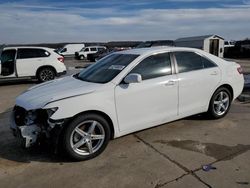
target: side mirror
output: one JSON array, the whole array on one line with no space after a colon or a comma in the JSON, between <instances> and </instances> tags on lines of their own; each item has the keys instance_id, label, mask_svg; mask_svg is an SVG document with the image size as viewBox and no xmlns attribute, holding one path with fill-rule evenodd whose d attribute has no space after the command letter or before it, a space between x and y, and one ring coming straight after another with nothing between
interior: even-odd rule
<instances>
[{"instance_id":1,"label":"side mirror","mask_svg":"<svg viewBox=\"0 0 250 188\"><path fill-rule=\"evenodd\" d=\"M128 75L124 78L124 82L128 84L133 83L140 83L142 80L142 78L140 74L133 73Z\"/></svg>"}]
</instances>

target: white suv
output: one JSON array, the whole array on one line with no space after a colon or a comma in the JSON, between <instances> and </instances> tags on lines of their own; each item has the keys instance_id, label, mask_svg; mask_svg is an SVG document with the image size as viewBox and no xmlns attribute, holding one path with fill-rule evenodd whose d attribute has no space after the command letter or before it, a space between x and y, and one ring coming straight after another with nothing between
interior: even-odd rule
<instances>
[{"instance_id":1,"label":"white suv","mask_svg":"<svg viewBox=\"0 0 250 188\"><path fill-rule=\"evenodd\" d=\"M0 82L7 80L19 79L36 78L42 82L54 79L56 75L59 76L66 73L66 67L64 64L64 58L58 54L54 52L54 50L49 48L39 47L28 47L8 47L4 48L1 54L0 69Z\"/></svg>"},{"instance_id":2,"label":"white suv","mask_svg":"<svg viewBox=\"0 0 250 188\"><path fill-rule=\"evenodd\" d=\"M75 53L75 57L78 59L82 60L84 59L88 59L88 55L90 54L94 54L107 48L104 46L90 46L88 47L83 48L81 51Z\"/></svg>"}]
</instances>

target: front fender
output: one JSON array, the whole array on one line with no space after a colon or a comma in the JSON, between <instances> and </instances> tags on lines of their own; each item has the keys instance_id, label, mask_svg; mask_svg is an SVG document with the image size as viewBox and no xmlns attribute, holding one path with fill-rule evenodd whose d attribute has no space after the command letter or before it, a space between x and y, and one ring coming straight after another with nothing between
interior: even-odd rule
<instances>
[{"instance_id":1,"label":"front fender","mask_svg":"<svg viewBox=\"0 0 250 188\"><path fill-rule=\"evenodd\" d=\"M81 113L88 111L97 111L102 112L108 116L110 116L109 117L113 123L115 134L118 133L118 123L117 119L116 112L114 97L114 93L111 88L111 90L107 90L104 92L98 92L80 96L77 96L60 100L53 102L50 103L44 106L44 109L57 107L59 109L49 118L54 121L58 120L71 118Z\"/></svg>"}]
</instances>

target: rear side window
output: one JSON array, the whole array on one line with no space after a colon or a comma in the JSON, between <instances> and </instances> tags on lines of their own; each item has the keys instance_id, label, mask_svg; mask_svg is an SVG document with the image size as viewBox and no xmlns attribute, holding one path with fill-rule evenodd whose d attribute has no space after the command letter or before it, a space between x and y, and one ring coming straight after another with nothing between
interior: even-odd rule
<instances>
[{"instance_id":1,"label":"rear side window","mask_svg":"<svg viewBox=\"0 0 250 188\"><path fill-rule=\"evenodd\" d=\"M216 65L207 59L193 52L176 52L174 53L177 61L179 73L187 72L207 68L215 67Z\"/></svg>"},{"instance_id":2,"label":"rear side window","mask_svg":"<svg viewBox=\"0 0 250 188\"><path fill-rule=\"evenodd\" d=\"M218 66L214 64L216 63L214 63L206 58L205 58L201 56L201 58L204 68L210 68Z\"/></svg>"},{"instance_id":3,"label":"rear side window","mask_svg":"<svg viewBox=\"0 0 250 188\"><path fill-rule=\"evenodd\" d=\"M50 53L47 51L43 49L36 49L26 48L28 49L23 48L22 49L18 49L17 59L35 58L46 57L50 56Z\"/></svg>"},{"instance_id":4,"label":"rear side window","mask_svg":"<svg viewBox=\"0 0 250 188\"><path fill-rule=\"evenodd\" d=\"M158 54L150 56L140 62L130 73L137 73L141 75L143 80L145 80L159 77L169 75L172 73L171 68L171 62L169 53L161 53L163 54Z\"/></svg>"},{"instance_id":5,"label":"rear side window","mask_svg":"<svg viewBox=\"0 0 250 188\"><path fill-rule=\"evenodd\" d=\"M96 48L90 48L90 51L96 51Z\"/></svg>"}]
</instances>

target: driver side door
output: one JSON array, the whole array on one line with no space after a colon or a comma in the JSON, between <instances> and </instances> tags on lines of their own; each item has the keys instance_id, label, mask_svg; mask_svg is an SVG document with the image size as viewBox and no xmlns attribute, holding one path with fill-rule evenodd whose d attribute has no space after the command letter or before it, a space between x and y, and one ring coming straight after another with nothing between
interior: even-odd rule
<instances>
[{"instance_id":1,"label":"driver side door","mask_svg":"<svg viewBox=\"0 0 250 188\"><path fill-rule=\"evenodd\" d=\"M4 50L1 55L0 72L0 78L12 78L17 76L16 73L15 68L16 68L15 64L16 60L16 50L14 49L7 49L9 50Z\"/></svg>"},{"instance_id":2,"label":"driver side door","mask_svg":"<svg viewBox=\"0 0 250 188\"><path fill-rule=\"evenodd\" d=\"M119 126L120 131L126 134L135 131L140 130L161 124L174 119L177 117L178 97L178 82L176 74L173 74L171 59L169 53L162 53L158 54L155 54L148 57L141 61L130 73L136 73L142 75L142 82L138 83L134 83L128 84L122 83L116 86L115 91L115 97L117 114Z\"/></svg>"}]
</instances>

